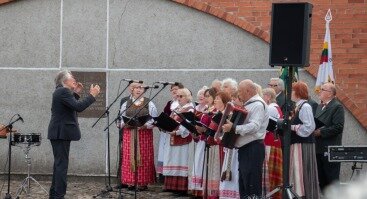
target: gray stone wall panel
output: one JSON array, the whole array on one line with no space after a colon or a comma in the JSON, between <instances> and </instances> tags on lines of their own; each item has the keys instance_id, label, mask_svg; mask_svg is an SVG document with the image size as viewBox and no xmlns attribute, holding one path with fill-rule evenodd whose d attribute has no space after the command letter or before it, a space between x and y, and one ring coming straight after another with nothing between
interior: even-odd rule
<instances>
[{"instance_id":1,"label":"gray stone wall panel","mask_svg":"<svg viewBox=\"0 0 367 199\"><path fill-rule=\"evenodd\" d=\"M58 67L59 63L59 50L60 4L58 0L29 0L25 1L19 1L3 5L0 8L0 61L0 67L15 67L38 68L47 68Z\"/></svg>"}]
</instances>

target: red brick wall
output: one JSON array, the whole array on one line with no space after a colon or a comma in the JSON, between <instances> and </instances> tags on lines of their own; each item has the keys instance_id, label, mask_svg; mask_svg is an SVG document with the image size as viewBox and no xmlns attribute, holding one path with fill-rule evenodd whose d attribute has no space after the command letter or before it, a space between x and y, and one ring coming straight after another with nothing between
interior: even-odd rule
<instances>
[{"instance_id":1,"label":"red brick wall","mask_svg":"<svg viewBox=\"0 0 367 199\"><path fill-rule=\"evenodd\" d=\"M4 4L9 2L14 0L0 0L0 4Z\"/></svg>"},{"instance_id":2,"label":"red brick wall","mask_svg":"<svg viewBox=\"0 0 367 199\"><path fill-rule=\"evenodd\" d=\"M172 0L212 15L213 15L237 26L268 42L270 38L269 34L271 15L271 6L272 2L309 2L314 5L312 22L311 43L310 60L311 66L307 69L310 74L316 77L320 58L321 50L325 32L325 22L324 18L328 9L331 8L333 19L330 23L334 73L338 90L338 97L353 114L360 123L367 129L367 0L331 0L289 1L251 0Z\"/></svg>"}]
</instances>

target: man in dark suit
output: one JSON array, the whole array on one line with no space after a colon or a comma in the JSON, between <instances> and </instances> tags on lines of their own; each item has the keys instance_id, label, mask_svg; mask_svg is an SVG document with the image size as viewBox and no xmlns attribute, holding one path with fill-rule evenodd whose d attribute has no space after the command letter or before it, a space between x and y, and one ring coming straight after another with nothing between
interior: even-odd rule
<instances>
[{"instance_id":1,"label":"man in dark suit","mask_svg":"<svg viewBox=\"0 0 367 199\"><path fill-rule=\"evenodd\" d=\"M328 162L328 153L327 155L328 146L333 145L342 145L342 136L344 125L344 109L340 102L336 98L336 90L335 86L331 83L326 83L321 86L321 90L319 96L322 103L317 107L315 117L326 125L314 131L314 135L316 138L316 152L318 169L319 183L321 190L322 190L333 182L339 180L340 167L340 163L332 162Z\"/></svg>"},{"instance_id":2,"label":"man in dark suit","mask_svg":"<svg viewBox=\"0 0 367 199\"><path fill-rule=\"evenodd\" d=\"M63 199L66 192L67 182L67 175L69 156L70 142L79 140L81 136L77 116L77 112L81 112L91 105L95 101L95 97L99 94L100 90L98 85L95 86L91 85L90 90L90 94L84 100L79 100L79 96L78 94L83 88L82 83L77 83L71 73L67 71L62 71L57 74L55 80L56 88L53 94L51 111L52 113L48 129L48 139L50 139L53 151L54 158L53 175L49 198L56 199Z\"/></svg>"},{"instance_id":3,"label":"man in dark suit","mask_svg":"<svg viewBox=\"0 0 367 199\"><path fill-rule=\"evenodd\" d=\"M310 97L309 98L307 102L311 105L313 113L314 117L315 116L318 105L318 103Z\"/></svg>"},{"instance_id":4,"label":"man in dark suit","mask_svg":"<svg viewBox=\"0 0 367 199\"><path fill-rule=\"evenodd\" d=\"M285 87L284 85L284 81L282 79L278 78L271 78L269 83L268 84L269 88L273 88L275 90L276 94L276 101L278 105L284 113L285 111L285 107L286 107L285 103L286 97L284 91Z\"/></svg>"}]
</instances>

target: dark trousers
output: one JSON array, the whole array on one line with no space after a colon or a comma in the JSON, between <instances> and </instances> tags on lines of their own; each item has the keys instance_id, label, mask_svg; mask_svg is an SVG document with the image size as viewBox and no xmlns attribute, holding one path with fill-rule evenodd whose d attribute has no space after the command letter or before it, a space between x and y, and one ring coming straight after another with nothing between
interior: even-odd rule
<instances>
[{"instance_id":1,"label":"dark trousers","mask_svg":"<svg viewBox=\"0 0 367 199\"><path fill-rule=\"evenodd\" d=\"M52 149L53 149L54 160L53 171L52 184L50 188L50 193L49 198L52 199L63 199L65 194L66 194L67 182L67 175L69 159L70 143L70 141L60 140L51 140Z\"/></svg>"},{"instance_id":2,"label":"dark trousers","mask_svg":"<svg viewBox=\"0 0 367 199\"><path fill-rule=\"evenodd\" d=\"M245 145L238 149L239 173L239 186L240 198L242 199L256 195L255 196L261 197L262 193L262 169L263 163L265 156L265 147L262 140L256 140Z\"/></svg>"},{"instance_id":3,"label":"dark trousers","mask_svg":"<svg viewBox=\"0 0 367 199\"><path fill-rule=\"evenodd\" d=\"M327 186L336 181L339 181L340 167L340 163L338 162L329 162L328 160L328 156L324 156L324 154L316 154L318 173L319 183L320 189L323 191Z\"/></svg>"}]
</instances>

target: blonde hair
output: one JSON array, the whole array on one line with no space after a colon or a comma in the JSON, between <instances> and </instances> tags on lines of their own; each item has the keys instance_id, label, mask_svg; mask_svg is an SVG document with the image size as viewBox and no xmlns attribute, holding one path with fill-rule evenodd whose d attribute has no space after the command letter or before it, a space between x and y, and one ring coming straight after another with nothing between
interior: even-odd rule
<instances>
[{"instance_id":1,"label":"blonde hair","mask_svg":"<svg viewBox=\"0 0 367 199\"><path fill-rule=\"evenodd\" d=\"M276 103L276 94L274 89L272 88L266 88L262 90L263 95L268 95L270 97L269 102L270 103Z\"/></svg>"},{"instance_id":2,"label":"blonde hair","mask_svg":"<svg viewBox=\"0 0 367 199\"><path fill-rule=\"evenodd\" d=\"M263 93L262 88L259 84L255 83L252 83L255 85L257 94L261 97L263 97Z\"/></svg>"},{"instance_id":3,"label":"blonde hair","mask_svg":"<svg viewBox=\"0 0 367 199\"><path fill-rule=\"evenodd\" d=\"M179 91L183 92L184 95L185 93L186 98L190 101L188 102L192 102L192 96L190 90L189 90L186 88L181 88L183 89L179 89L178 92L181 92Z\"/></svg>"}]
</instances>

